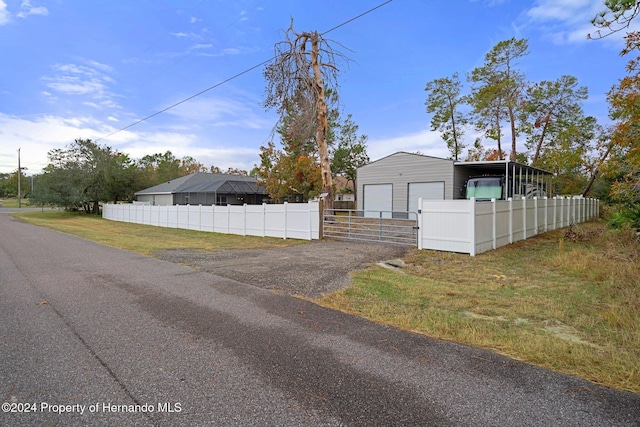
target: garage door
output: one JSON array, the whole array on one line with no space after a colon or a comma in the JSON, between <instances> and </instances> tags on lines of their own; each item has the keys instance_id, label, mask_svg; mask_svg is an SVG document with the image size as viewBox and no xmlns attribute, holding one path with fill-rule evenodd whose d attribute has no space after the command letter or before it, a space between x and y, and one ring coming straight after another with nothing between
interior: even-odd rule
<instances>
[{"instance_id":1,"label":"garage door","mask_svg":"<svg viewBox=\"0 0 640 427\"><path fill-rule=\"evenodd\" d=\"M427 182L425 183L409 183L408 194L408 212L418 212L418 202L419 198L431 200L444 200L444 182Z\"/></svg>"},{"instance_id":2,"label":"garage door","mask_svg":"<svg viewBox=\"0 0 640 427\"><path fill-rule=\"evenodd\" d=\"M365 211L376 211L378 212L383 211L390 212L384 217L391 217L392 206L392 184L364 184L363 206ZM365 212L365 216L378 216L380 215L373 212Z\"/></svg>"}]
</instances>

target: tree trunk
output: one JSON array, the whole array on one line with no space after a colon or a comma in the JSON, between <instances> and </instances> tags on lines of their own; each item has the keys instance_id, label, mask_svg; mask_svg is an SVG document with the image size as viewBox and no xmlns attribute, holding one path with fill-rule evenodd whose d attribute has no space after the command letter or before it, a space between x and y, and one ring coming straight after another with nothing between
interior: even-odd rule
<instances>
[{"instance_id":1,"label":"tree trunk","mask_svg":"<svg viewBox=\"0 0 640 427\"><path fill-rule=\"evenodd\" d=\"M496 121L497 141L497 145L499 161L504 159L502 148L501 145L501 135L500 120L500 116L499 112L497 113L496 114Z\"/></svg>"},{"instance_id":2,"label":"tree trunk","mask_svg":"<svg viewBox=\"0 0 640 427\"><path fill-rule=\"evenodd\" d=\"M454 154L454 161L458 161L459 148L457 132L456 126L455 115L455 109L452 102L451 97L448 97L450 114L451 116L451 120L453 136L454 148L453 146Z\"/></svg>"},{"instance_id":3,"label":"tree trunk","mask_svg":"<svg viewBox=\"0 0 640 427\"><path fill-rule=\"evenodd\" d=\"M550 110L545 117L542 131L539 139L537 144L535 154L532 161L532 164L535 165L535 164L539 158L539 157L544 140L549 124L551 120L551 114L553 110Z\"/></svg>"},{"instance_id":4,"label":"tree trunk","mask_svg":"<svg viewBox=\"0 0 640 427\"><path fill-rule=\"evenodd\" d=\"M517 149L517 144L516 127L514 114L513 107L509 105L509 116L511 131L512 147L510 157L510 161L516 161Z\"/></svg>"},{"instance_id":5,"label":"tree trunk","mask_svg":"<svg viewBox=\"0 0 640 427\"><path fill-rule=\"evenodd\" d=\"M590 179L583 192L581 196L586 197L597 177L600 168L608 156L611 150L612 145L611 141L607 147L606 151L600 159L597 166L593 171L591 175Z\"/></svg>"},{"instance_id":6,"label":"tree trunk","mask_svg":"<svg viewBox=\"0 0 640 427\"><path fill-rule=\"evenodd\" d=\"M324 209L333 209L333 185L330 164L328 146L326 140L326 136L328 124L328 111L325 99L324 83L319 62L319 37L317 33L313 33L311 41L312 47L312 67L314 76L315 84L317 108L317 120L316 141L320 158L320 163L323 189L323 193L327 193L324 203Z\"/></svg>"}]
</instances>

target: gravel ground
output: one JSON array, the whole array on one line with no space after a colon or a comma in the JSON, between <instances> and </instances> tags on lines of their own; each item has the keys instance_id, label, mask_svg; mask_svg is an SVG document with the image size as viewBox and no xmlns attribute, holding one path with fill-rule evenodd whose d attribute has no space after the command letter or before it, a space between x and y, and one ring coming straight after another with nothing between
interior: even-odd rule
<instances>
[{"instance_id":1,"label":"gravel ground","mask_svg":"<svg viewBox=\"0 0 640 427\"><path fill-rule=\"evenodd\" d=\"M161 259L186 265L227 278L253 285L294 295L316 298L346 287L352 282L349 272L369 268L377 262L400 258L412 249L405 246L377 243L350 241L342 241L326 239L284 248L233 250L225 250L206 252L183 249L176 249L164 251L156 255Z\"/></svg>"}]
</instances>

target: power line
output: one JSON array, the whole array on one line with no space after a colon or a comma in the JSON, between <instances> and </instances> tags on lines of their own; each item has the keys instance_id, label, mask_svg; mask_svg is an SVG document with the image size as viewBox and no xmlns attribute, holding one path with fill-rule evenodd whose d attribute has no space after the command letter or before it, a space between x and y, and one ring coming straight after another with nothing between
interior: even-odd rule
<instances>
[{"instance_id":1,"label":"power line","mask_svg":"<svg viewBox=\"0 0 640 427\"><path fill-rule=\"evenodd\" d=\"M163 109L141 119L125 127L119 129L105 136L95 139L96 142L110 137L118 133L128 129L141 123L163 113L195 98L205 93L231 81L260 67L276 59L276 55L266 60L232 76L212 86L186 98ZM352 22L363 17L368 14L392 2L394 0L388 0L328 30L321 33L322 35L327 34Z\"/></svg>"}]
</instances>

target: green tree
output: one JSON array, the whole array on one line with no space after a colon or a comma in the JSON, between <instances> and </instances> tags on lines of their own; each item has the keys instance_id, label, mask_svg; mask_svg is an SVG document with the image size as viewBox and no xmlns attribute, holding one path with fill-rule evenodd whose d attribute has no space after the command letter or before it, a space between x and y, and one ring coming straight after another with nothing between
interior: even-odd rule
<instances>
[{"instance_id":1,"label":"green tree","mask_svg":"<svg viewBox=\"0 0 640 427\"><path fill-rule=\"evenodd\" d=\"M322 182L319 163L315 157L305 154L294 155L282 150L278 150L272 141L260 148L260 165L256 169L260 184L264 186L271 199L279 200L291 195L299 195L305 200L318 195L322 189Z\"/></svg>"},{"instance_id":2,"label":"green tree","mask_svg":"<svg viewBox=\"0 0 640 427\"><path fill-rule=\"evenodd\" d=\"M574 119L555 133L553 147L542 151L537 161L536 166L554 173L553 183L555 191L560 194L582 194L589 180L590 162L590 156L594 149L600 130L595 118L590 116L584 116Z\"/></svg>"},{"instance_id":3,"label":"green tree","mask_svg":"<svg viewBox=\"0 0 640 427\"><path fill-rule=\"evenodd\" d=\"M473 109L477 129L483 130L488 138L496 140L500 159L504 158L501 141L502 133L501 128L505 121L509 123L511 132L511 160L515 160L517 155L517 138L520 133L518 122L523 95L526 85L524 75L516 69L517 60L528 54L528 41L524 39L511 39L499 42L485 55L485 61L483 65L474 69L469 76L469 80L474 84L470 98L470 103Z\"/></svg>"},{"instance_id":4,"label":"green tree","mask_svg":"<svg viewBox=\"0 0 640 427\"><path fill-rule=\"evenodd\" d=\"M553 148L562 132L567 128L571 128L576 122L581 121L584 116L581 104L588 96L588 89L584 86L578 87L578 79L572 76L565 75L554 81L543 81L529 86L524 101L523 121L528 124L525 129L527 136L526 147L533 152L532 164L536 165L541 155L543 150Z\"/></svg>"},{"instance_id":5,"label":"green tree","mask_svg":"<svg viewBox=\"0 0 640 427\"><path fill-rule=\"evenodd\" d=\"M431 130L440 132L451 154L451 158L457 161L465 146L462 141L464 134L464 127L467 123L467 118L463 113L459 111L459 106L465 103L465 97L461 96L461 83L457 72L450 77L440 78L428 82L424 90L429 93L425 103L427 112L432 114L431 123Z\"/></svg>"},{"instance_id":6,"label":"green tree","mask_svg":"<svg viewBox=\"0 0 640 427\"><path fill-rule=\"evenodd\" d=\"M7 174L2 174L0 177L0 196L17 197L18 195L18 170L17 167L15 171ZM30 190L30 180L23 174L20 181L21 193L23 196L28 194Z\"/></svg>"},{"instance_id":7,"label":"green tree","mask_svg":"<svg viewBox=\"0 0 640 427\"><path fill-rule=\"evenodd\" d=\"M593 18L591 22L597 29L593 35L588 34L588 38L593 39L600 39L627 28L630 26L632 20L640 14L640 3L636 0L606 0L604 3L607 9L599 13Z\"/></svg>"},{"instance_id":8,"label":"green tree","mask_svg":"<svg viewBox=\"0 0 640 427\"><path fill-rule=\"evenodd\" d=\"M365 135L358 135L359 126L353 122L351 113L347 117L342 123L338 125L339 130L337 138L338 144L332 153L331 170L338 176L342 176L352 183L352 188L356 189L355 182L357 175L357 168L370 162L367 152L367 143L368 137Z\"/></svg>"},{"instance_id":9,"label":"green tree","mask_svg":"<svg viewBox=\"0 0 640 427\"><path fill-rule=\"evenodd\" d=\"M610 104L610 117L616 121L611 138L611 143L617 147L607 169L616 173L623 173L623 176L615 181L612 188L612 195L614 199L625 203L640 203L640 55L629 61L627 68L627 75L618 82L611 90L608 95L608 100ZM633 32L626 35L626 48L622 51L624 55L640 50L640 32Z\"/></svg>"},{"instance_id":10,"label":"green tree","mask_svg":"<svg viewBox=\"0 0 640 427\"><path fill-rule=\"evenodd\" d=\"M72 209L83 209L87 212L99 214L99 203L109 201L115 202L126 199L130 200L138 186L140 175L135 165L126 154L121 153L107 146L101 146L90 140L78 139L64 149L51 150L48 154L50 163L44 169L44 173L39 176L32 199L33 204L40 205L57 205Z\"/></svg>"},{"instance_id":11,"label":"green tree","mask_svg":"<svg viewBox=\"0 0 640 427\"><path fill-rule=\"evenodd\" d=\"M167 151L164 153L157 153L143 156L138 162L139 167L145 171L147 181L145 187L149 187L155 185L175 179L181 176L180 173L181 163L179 159L175 157L171 151Z\"/></svg>"}]
</instances>

